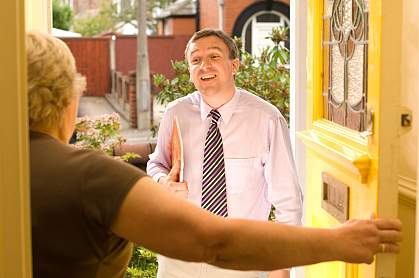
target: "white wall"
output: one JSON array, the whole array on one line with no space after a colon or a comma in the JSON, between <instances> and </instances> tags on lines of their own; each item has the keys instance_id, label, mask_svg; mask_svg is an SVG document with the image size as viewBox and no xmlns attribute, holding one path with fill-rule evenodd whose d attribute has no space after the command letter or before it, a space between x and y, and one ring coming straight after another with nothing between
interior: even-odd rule
<instances>
[{"instance_id":1,"label":"white wall","mask_svg":"<svg viewBox=\"0 0 419 278\"><path fill-rule=\"evenodd\" d=\"M297 139L296 132L301 131L306 129L306 85L307 81L306 74L306 44L307 0L290 0L290 51L291 55L290 64L291 68L290 79L290 93L290 132L292 145L300 183L304 194L305 190L305 172L306 168L305 161L305 148L301 141ZM304 277L304 268L295 268L295 277L301 278Z\"/></svg>"},{"instance_id":2,"label":"white wall","mask_svg":"<svg viewBox=\"0 0 419 278\"><path fill-rule=\"evenodd\" d=\"M419 1L415 0L405 0L400 2L403 6L402 35L401 58L401 90L400 94L401 108L401 113L411 111L413 116L413 125L409 128L401 128L400 133L400 154L398 174L399 174L399 210L398 214L403 223L404 240L401 244L401 252L397 258L397 277L412 277L415 270L416 272L416 277L419 277L418 266L419 245L416 242L416 250L414 250L415 233L417 239L419 234L418 228L414 228L416 219L416 227L418 222L418 215L415 209L417 190L417 177L418 169L417 163L419 155L418 150L417 126L418 119L419 71L418 67L419 61ZM416 251L416 264L414 257Z\"/></svg>"}]
</instances>

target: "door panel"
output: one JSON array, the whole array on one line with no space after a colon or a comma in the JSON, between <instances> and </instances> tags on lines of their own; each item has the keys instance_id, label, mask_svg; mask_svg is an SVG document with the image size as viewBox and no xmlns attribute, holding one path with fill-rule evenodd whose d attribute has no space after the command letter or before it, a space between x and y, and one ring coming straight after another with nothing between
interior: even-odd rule
<instances>
[{"instance_id":1,"label":"door panel","mask_svg":"<svg viewBox=\"0 0 419 278\"><path fill-rule=\"evenodd\" d=\"M307 78L308 98L307 114L308 129L298 134L306 146L307 152L306 219L306 224L315 227L333 227L340 224L333 212L328 212L322 207L323 191L323 181L321 176L325 173L349 187L348 210L348 218L368 218L372 212L381 217L397 215L398 194L397 183L397 165L399 137L400 67L401 2L386 0L369 1L368 31L367 76L366 83L368 95L365 111L373 111L368 116L372 122L366 121L364 127L370 127L370 131L362 132L332 122L324 118L328 115L325 110L328 106L324 97L325 79L333 76L333 72L325 73L331 67L325 66L323 38L323 4L334 0L308 0L307 64L308 80ZM355 265L336 262L314 265L306 268L306 277L370 278L395 277L395 255L378 255L372 265ZM362 0L352 0L355 6Z\"/></svg>"}]
</instances>

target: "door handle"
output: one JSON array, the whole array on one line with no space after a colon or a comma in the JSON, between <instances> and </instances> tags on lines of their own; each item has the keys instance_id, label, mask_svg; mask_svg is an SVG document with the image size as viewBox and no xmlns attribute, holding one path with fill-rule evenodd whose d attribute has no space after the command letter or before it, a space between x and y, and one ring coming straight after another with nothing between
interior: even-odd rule
<instances>
[{"instance_id":1,"label":"door handle","mask_svg":"<svg viewBox=\"0 0 419 278\"><path fill-rule=\"evenodd\" d=\"M404 127L410 127L412 124L412 114L409 112L405 113L402 113L401 116L401 126Z\"/></svg>"},{"instance_id":2,"label":"door handle","mask_svg":"<svg viewBox=\"0 0 419 278\"><path fill-rule=\"evenodd\" d=\"M366 139L370 136L373 135L373 132L369 131L365 130L367 131L360 132L360 136L364 139Z\"/></svg>"},{"instance_id":3,"label":"door handle","mask_svg":"<svg viewBox=\"0 0 419 278\"><path fill-rule=\"evenodd\" d=\"M374 110L370 109L368 109L366 113L365 122L365 130L359 133L360 135L363 139L367 139L369 136L373 135L374 116Z\"/></svg>"}]
</instances>

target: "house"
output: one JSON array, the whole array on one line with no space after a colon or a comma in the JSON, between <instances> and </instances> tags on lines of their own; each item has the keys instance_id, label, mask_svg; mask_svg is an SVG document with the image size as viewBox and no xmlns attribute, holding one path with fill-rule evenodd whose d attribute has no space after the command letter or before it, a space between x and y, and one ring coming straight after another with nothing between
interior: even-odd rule
<instances>
[{"instance_id":1,"label":"house","mask_svg":"<svg viewBox=\"0 0 419 278\"><path fill-rule=\"evenodd\" d=\"M175 2L170 5L165 9L156 11L154 17L157 21L157 35L192 35L199 27L199 22L197 12L197 0L180 0Z\"/></svg>"},{"instance_id":2,"label":"house","mask_svg":"<svg viewBox=\"0 0 419 278\"><path fill-rule=\"evenodd\" d=\"M272 40L266 39L273 27L279 26L288 27L290 20L290 12L289 1L285 0L279 1L273 1L239 0L235 1L219 0L178 0L173 3L163 10L156 14L155 18L159 21L158 34L165 35L169 35L186 34L191 35L197 30L205 28L216 28L221 29L233 36L240 37L243 39L245 50L257 56L263 47L271 44Z\"/></svg>"},{"instance_id":3,"label":"house","mask_svg":"<svg viewBox=\"0 0 419 278\"><path fill-rule=\"evenodd\" d=\"M362 1L340 1L296 0L290 2L291 51L293 55L291 63L291 135L295 148L295 157L305 190L306 225L329 228L335 226L348 217L367 217L371 211L381 217L398 215L403 221L404 238L399 255L378 255L372 265L354 265L336 262L315 265L303 268L308 277L360 277L364 278L385 277L414 277L414 269L419 270L419 262L414 264L415 250L418 255L419 242L415 242L415 235L419 235L419 229L415 229L416 214L418 141L417 130L417 118L419 99L419 71L417 65L419 58L419 2L415 0L396 1L386 0ZM0 51L2 66L0 70L3 104L0 114L1 137L0 186L0 273L2 277L31 277L30 224L28 150L26 110L25 28L51 31L50 0L30 0L2 1L0 12L0 21L2 40ZM201 26L218 26L217 18L200 19ZM223 23L225 30L234 30L235 23L226 19ZM346 31L346 40L334 41L340 30ZM225 0L223 13L228 14L227 4L238 2ZM199 6L208 13L214 6L215 0L210 7ZM346 86L354 86L350 94ZM333 3L337 3L340 9L333 8ZM354 17L346 16L349 10ZM352 112L356 118L348 117Z\"/></svg>"}]
</instances>

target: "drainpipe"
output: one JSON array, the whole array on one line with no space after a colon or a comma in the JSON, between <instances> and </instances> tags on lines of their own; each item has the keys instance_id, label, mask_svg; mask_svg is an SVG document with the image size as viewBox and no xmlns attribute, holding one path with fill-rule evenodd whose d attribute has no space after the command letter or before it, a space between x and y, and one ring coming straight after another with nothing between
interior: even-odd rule
<instances>
[{"instance_id":1,"label":"drainpipe","mask_svg":"<svg viewBox=\"0 0 419 278\"><path fill-rule=\"evenodd\" d=\"M224 0L217 0L218 6L218 12L219 24L219 28L220 30L224 30Z\"/></svg>"},{"instance_id":2,"label":"drainpipe","mask_svg":"<svg viewBox=\"0 0 419 278\"><path fill-rule=\"evenodd\" d=\"M111 86L112 86L111 90L111 94L115 93L116 91L116 83L115 76L116 64L116 49L115 51L116 45L116 36L114 35L111 36L110 45L110 63L111 81Z\"/></svg>"},{"instance_id":3,"label":"drainpipe","mask_svg":"<svg viewBox=\"0 0 419 278\"><path fill-rule=\"evenodd\" d=\"M196 0L196 9L195 22L195 26L196 32L200 30L200 0Z\"/></svg>"},{"instance_id":4,"label":"drainpipe","mask_svg":"<svg viewBox=\"0 0 419 278\"><path fill-rule=\"evenodd\" d=\"M265 7L265 8L267 11L271 11L272 10L273 0L266 0Z\"/></svg>"}]
</instances>

